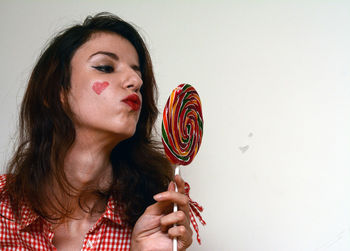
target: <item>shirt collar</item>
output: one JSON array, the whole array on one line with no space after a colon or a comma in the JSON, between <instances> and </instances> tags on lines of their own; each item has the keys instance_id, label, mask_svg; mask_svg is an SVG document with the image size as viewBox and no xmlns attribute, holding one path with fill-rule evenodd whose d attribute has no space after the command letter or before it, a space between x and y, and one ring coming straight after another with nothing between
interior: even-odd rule
<instances>
[{"instance_id":1,"label":"shirt collar","mask_svg":"<svg viewBox=\"0 0 350 251\"><path fill-rule=\"evenodd\" d=\"M20 230L21 230L25 228L31 224L39 218L39 215L37 214L24 202L25 203L22 203L20 210L20 220L19 218Z\"/></svg>"},{"instance_id":2,"label":"shirt collar","mask_svg":"<svg viewBox=\"0 0 350 251\"><path fill-rule=\"evenodd\" d=\"M7 197L1 201L0 212L0 216L10 221L15 222L19 226L19 230L22 230L31 224L40 217L24 202L20 202L19 209L19 217L17 218L10 202L9 198Z\"/></svg>"},{"instance_id":3,"label":"shirt collar","mask_svg":"<svg viewBox=\"0 0 350 251\"><path fill-rule=\"evenodd\" d=\"M116 201L114 200L112 196L110 196L107 203L106 209L102 217L108 219L113 222L122 226L126 226L128 224L122 219L121 214L122 210L121 206L117 205ZM28 203L22 202L24 203L21 203L19 224L20 226L20 230L21 230L27 227L39 218L39 215L34 212L27 204Z\"/></svg>"},{"instance_id":4,"label":"shirt collar","mask_svg":"<svg viewBox=\"0 0 350 251\"><path fill-rule=\"evenodd\" d=\"M111 195L108 200L105 212L102 217L110 220L115 223L124 226L128 224L122 219L121 214L122 210L121 206L117 204L117 203L113 198Z\"/></svg>"}]
</instances>

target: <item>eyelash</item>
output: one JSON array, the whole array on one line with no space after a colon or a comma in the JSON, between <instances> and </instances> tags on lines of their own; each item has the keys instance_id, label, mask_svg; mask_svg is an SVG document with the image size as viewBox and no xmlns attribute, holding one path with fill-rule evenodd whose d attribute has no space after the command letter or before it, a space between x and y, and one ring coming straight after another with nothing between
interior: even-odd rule
<instances>
[{"instance_id":1,"label":"eyelash","mask_svg":"<svg viewBox=\"0 0 350 251\"><path fill-rule=\"evenodd\" d=\"M102 72L106 73L110 73L114 71L114 68L112 66L106 65L103 65L99 66L94 66L92 67Z\"/></svg>"}]
</instances>

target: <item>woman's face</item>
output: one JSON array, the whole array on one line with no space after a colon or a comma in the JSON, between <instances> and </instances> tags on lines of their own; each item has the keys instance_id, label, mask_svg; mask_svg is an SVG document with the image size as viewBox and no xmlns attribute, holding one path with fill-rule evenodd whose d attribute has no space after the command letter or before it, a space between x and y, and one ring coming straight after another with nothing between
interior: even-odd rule
<instances>
[{"instance_id":1,"label":"woman's face","mask_svg":"<svg viewBox=\"0 0 350 251\"><path fill-rule=\"evenodd\" d=\"M82 130L89 133L94 132L110 135L111 134L115 135L121 139L129 138L134 134L140 113L142 98L140 90L142 84L141 73L139 67L139 61L137 52L130 42L124 38L116 34L103 32L92 34L92 37L76 51L71 61L71 87L68 97L69 104L75 116L73 121L77 130Z\"/></svg>"}]
</instances>

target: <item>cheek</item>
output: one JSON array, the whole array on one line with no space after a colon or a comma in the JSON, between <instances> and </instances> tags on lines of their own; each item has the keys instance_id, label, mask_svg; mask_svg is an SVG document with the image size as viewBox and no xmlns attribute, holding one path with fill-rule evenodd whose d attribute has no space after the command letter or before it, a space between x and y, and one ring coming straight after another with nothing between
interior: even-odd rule
<instances>
[{"instance_id":1,"label":"cheek","mask_svg":"<svg viewBox=\"0 0 350 251\"><path fill-rule=\"evenodd\" d=\"M99 95L110 85L109 82L105 81L103 82L98 81L94 82L92 86L92 90L98 95Z\"/></svg>"}]
</instances>

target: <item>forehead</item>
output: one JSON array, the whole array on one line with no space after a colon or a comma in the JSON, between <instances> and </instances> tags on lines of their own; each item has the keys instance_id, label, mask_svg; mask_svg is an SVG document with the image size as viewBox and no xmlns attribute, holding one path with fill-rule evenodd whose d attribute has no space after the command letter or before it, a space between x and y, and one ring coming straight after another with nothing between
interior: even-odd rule
<instances>
[{"instance_id":1,"label":"forehead","mask_svg":"<svg viewBox=\"0 0 350 251\"><path fill-rule=\"evenodd\" d=\"M105 51L117 54L120 59L129 63L135 64L139 64L139 60L137 52L133 45L129 41L123 37L115 33L107 32L97 32L92 34L90 38L81 46L77 50L72 59L72 64L76 57L83 60L89 58L89 56L99 51Z\"/></svg>"}]
</instances>

